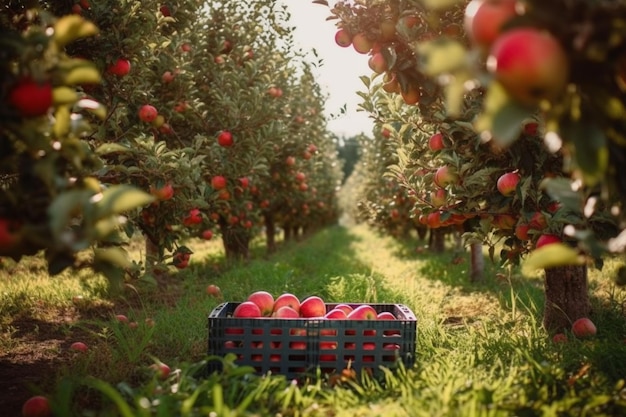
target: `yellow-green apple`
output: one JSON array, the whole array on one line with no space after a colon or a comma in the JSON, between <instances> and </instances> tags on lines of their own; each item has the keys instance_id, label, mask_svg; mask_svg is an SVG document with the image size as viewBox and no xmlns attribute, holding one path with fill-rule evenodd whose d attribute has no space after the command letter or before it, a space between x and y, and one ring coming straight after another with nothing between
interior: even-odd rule
<instances>
[{"instance_id":1,"label":"yellow-green apple","mask_svg":"<svg viewBox=\"0 0 626 417\"><path fill-rule=\"evenodd\" d=\"M141 107L138 114L139 114L139 118L144 122L150 123L154 121L157 117L158 113L157 109L154 106L147 104Z\"/></svg>"},{"instance_id":2,"label":"yellow-green apple","mask_svg":"<svg viewBox=\"0 0 626 417\"><path fill-rule=\"evenodd\" d=\"M352 37L352 44L355 51L361 54L366 54L371 50L373 45L372 41L368 39L367 35L364 33L358 33Z\"/></svg>"},{"instance_id":3,"label":"yellow-green apple","mask_svg":"<svg viewBox=\"0 0 626 417\"><path fill-rule=\"evenodd\" d=\"M130 61L124 58L118 58L113 64L108 67L107 72L114 75L121 77L129 74L131 69L131 65Z\"/></svg>"},{"instance_id":4,"label":"yellow-green apple","mask_svg":"<svg viewBox=\"0 0 626 417\"><path fill-rule=\"evenodd\" d=\"M221 190L225 188L227 184L227 181L225 177L221 175L216 175L212 177L211 182L211 186L216 190Z\"/></svg>"},{"instance_id":5,"label":"yellow-green apple","mask_svg":"<svg viewBox=\"0 0 626 417\"><path fill-rule=\"evenodd\" d=\"M535 245L536 249L550 244L558 243L562 242L561 238L558 236L551 234L544 234L540 236L539 237Z\"/></svg>"},{"instance_id":6,"label":"yellow-green apple","mask_svg":"<svg viewBox=\"0 0 626 417\"><path fill-rule=\"evenodd\" d=\"M300 304L300 309L299 311L301 316L307 318L318 317L323 317L326 313L326 307L324 301L320 297L316 296L309 296L303 300Z\"/></svg>"},{"instance_id":7,"label":"yellow-green apple","mask_svg":"<svg viewBox=\"0 0 626 417\"><path fill-rule=\"evenodd\" d=\"M70 345L70 349L79 351L84 352L88 350L88 348L86 344L82 342L75 342Z\"/></svg>"},{"instance_id":8,"label":"yellow-green apple","mask_svg":"<svg viewBox=\"0 0 626 417\"><path fill-rule=\"evenodd\" d=\"M49 401L45 396L38 395L29 398L23 404L21 412L22 417L51 417L52 413Z\"/></svg>"},{"instance_id":9,"label":"yellow-green apple","mask_svg":"<svg viewBox=\"0 0 626 417\"><path fill-rule=\"evenodd\" d=\"M281 318L299 318L300 314L290 306L285 305L280 307L275 311L271 313L272 317Z\"/></svg>"},{"instance_id":10,"label":"yellow-green apple","mask_svg":"<svg viewBox=\"0 0 626 417\"><path fill-rule=\"evenodd\" d=\"M299 312L300 308L300 302L298 298L294 295L290 293L283 293L276 298L274 302L274 313L280 308L284 306L289 306L297 312Z\"/></svg>"},{"instance_id":11,"label":"yellow-green apple","mask_svg":"<svg viewBox=\"0 0 626 417\"><path fill-rule=\"evenodd\" d=\"M501 230L512 230L517 222L517 219L513 215L509 214L498 214L493 216L493 226Z\"/></svg>"},{"instance_id":12,"label":"yellow-green apple","mask_svg":"<svg viewBox=\"0 0 626 417\"><path fill-rule=\"evenodd\" d=\"M274 303L274 297L269 292L265 291L255 291L248 296L247 301L251 301L256 304L259 308L262 316L269 316L272 314Z\"/></svg>"},{"instance_id":13,"label":"yellow-green apple","mask_svg":"<svg viewBox=\"0 0 626 417\"><path fill-rule=\"evenodd\" d=\"M21 115L27 117L34 117L46 114L53 103L52 85L48 81L40 83L30 79L25 79L11 89L8 100L12 107L18 110Z\"/></svg>"},{"instance_id":14,"label":"yellow-green apple","mask_svg":"<svg viewBox=\"0 0 626 417\"><path fill-rule=\"evenodd\" d=\"M472 43L477 46L486 49L493 43L500 34L504 24L517 14L516 9L517 0L473 0L466 5L465 14L465 30Z\"/></svg>"},{"instance_id":15,"label":"yellow-green apple","mask_svg":"<svg viewBox=\"0 0 626 417\"><path fill-rule=\"evenodd\" d=\"M445 165L438 168L434 176L434 181L437 186L444 188L448 185L457 183L459 178L457 173L455 172L454 168Z\"/></svg>"},{"instance_id":16,"label":"yellow-green apple","mask_svg":"<svg viewBox=\"0 0 626 417\"><path fill-rule=\"evenodd\" d=\"M242 318L253 318L257 317L257 318L262 316L261 311L258 305L251 301L244 301L237 305L233 313L233 317Z\"/></svg>"},{"instance_id":17,"label":"yellow-green apple","mask_svg":"<svg viewBox=\"0 0 626 417\"><path fill-rule=\"evenodd\" d=\"M443 140L443 134L439 132L437 133L436 133L430 137L428 142L428 146L431 151L435 151L442 150L445 146Z\"/></svg>"},{"instance_id":18,"label":"yellow-green apple","mask_svg":"<svg viewBox=\"0 0 626 417\"><path fill-rule=\"evenodd\" d=\"M345 29L339 29L335 34L335 43L341 47L349 47L352 43L352 37L349 31Z\"/></svg>"},{"instance_id":19,"label":"yellow-green apple","mask_svg":"<svg viewBox=\"0 0 626 417\"><path fill-rule=\"evenodd\" d=\"M351 312L348 314L347 318L351 320L377 320L377 311L370 305L366 304L362 304L357 307Z\"/></svg>"},{"instance_id":20,"label":"yellow-green apple","mask_svg":"<svg viewBox=\"0 0 626 417\"><path fill-rule=\"evenodd\" d=\"M511 196L515 193L516 189L521 177L518 172L507 172L499 177L497 181L497 188L500 193L504 196Z\"/></svg>"},{"instance_id":21,"label":"yellow-green apple","mask_svg":"<svg viewBox=\"0 0 626 417\"><path fill-rule=\"evenodd\" d=\"M580 318L573 322L572 327L572 333L578 338L588 338L596 335L597 330L595 324L588 318L584 317Z\"/></svg>"},{"instance_id":22,"label":"yellow-green apple","mask_svg":"<svg viewBox=\"0 0 626 417\"><path fill-rule=\"evenodd\" d=\"M445 205L447 200L447 194L446 190L442 188L435 189L437 190L432 191L430 196L431 200L431 204L435 207L441 207Z\"/></svg>"},{"instance_id":23,"label":"yellow-green apple","mask_svg":"<svg viewBox=\"0 0 626 417\"><path fill-rule=\"evenodd\" d=\"M492 46L487 63L488 70L493 73L495 78L506 90L512 98L521 104L531 107L537 106L544 99L553 100L563 93L568 82L569 76L569 65L568 58L559 41L547 31L535 28L525 27L519 27L505 32L499 36Z\"/></svg>"},{"instance_id":24,"label":"yellow-green apple","mask_svg":"<svg viewBox=\"0 0 626 417\"><path fill-rule=\"evenodd\" d=\"M222 131L218 134L217 138L218 144L223 147L231 147L234 143L233 136L231 132L227 131Z\"/></svg>"}]
</instances>

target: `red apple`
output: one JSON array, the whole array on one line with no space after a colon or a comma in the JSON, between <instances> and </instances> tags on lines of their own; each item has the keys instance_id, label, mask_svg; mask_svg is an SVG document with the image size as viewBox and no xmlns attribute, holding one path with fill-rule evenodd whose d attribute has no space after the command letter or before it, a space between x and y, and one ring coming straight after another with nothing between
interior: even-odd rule
<instances>
[{"instance_id":1,"label":"red apple","mask_svg":"<svg viewBox=\"0 0 626 417\"><path fill-rule=\"evenodd\" d=\"M523 27L510 30L500 35L493 45L487 63L487 68L494 74L495 78L507 91L513 99L526 106L537 106L542 99L552 100L562 94L568 82L569 72L569 65L568 58L559 41L548 32L535 28Z\"/></svg>"},{"instance_id":2,"label":"red apple","mask_svg":"<svg viewBox=\"0 0 626 417\"><path fill-rule=\"evenodd\" d=\"M294 165L296 161L295 157L291 156L288 156L285 161L287 166L292 166Z\"/></svg>"},{"instance_id":3,"label":"red apple","mask_svg":"<svg viewBox=\"0 0 626 417\"><path fill-rule=\"evenodd\" d=\"M240 177L239 180L241 187L245 189L249 187L249 182L250 182L248 177Z\"/></svg>"},{"instance_id":4,"label":"red apple","mask_svg":"<svg viewBox=\"0 0 626 417\"><path fill-rule=\"evenodd\" d=\"M572 325L572 333L578 338L588 338L596 335L597 330L595 324L588 318L584 317L576 320Z\"/></svg>"},{"instance_id":5,"label":"red apple","mask_svg":"<svg viewBox=\"0 0 626 417\"><path fill-rule=\"evenodd\" d=\"M88 348L86 344L82 342L75 342L71 344L70 349L79 351L84 352L88 350Z\"/></svg>"},{"instance_id":6,"label":"red apple","mask_svg":"<svg viewBox=\"0 0 626 417\"><path fill-rule=\"evenodd\" d=\"M157 117L158 116L158 112L154 106L146 104L141 107L139 111L139 117L143 122L150 123L154 121Z\"/></svg>"},{"instance_id":7,"label":"red apple","mask_svg":"<svg viewBox=\"0 0 626 417\"><path fill-rule=\"evenodd\" d=\"M181 50L184 52L190 52L191 50L192 49L190 44L186 43L185 43L181 45Z\"/></svg>"},{"instance_id":8,"label":"red apple","mask_svg":"<svg viewBox=\"0 0 626 417\"><path fill-rule=\"evenodd\" d=\"M532 216L529 222L530 228L538 230L542 230L547 227L547 220L545 216L542 212L538 211L532 215Z\"/></svg>"},{"instance_id":9,"label":"red apple","mask_svg":"<svg viewBox=\"0 0 626 417\"><path fill-rule=\"evenodd\" d=\"M23 117L34 117L43 115L47 113L53 102L52 87L50 82L39 83L29 79L25 79L19 83L10 91L8 101Z\"/></svg>"},{"instance_id":10,"label":"red apple","mask_svg":"<svg viewBox=\"0 0 626 417\"><path fill-rule=\"evenodd\" d=\"M202 215L200 210L196 208L194 208L189 211L188 215L183 218L183 225L188 226L196 225L202 223L203 219L202 220Z\"/></svg>"},{"instance_id":11,"label":"red apple","mask_svg":"<svg viewBox=\"0 0 626 417\"><path fill-rule=\"evenodd\" d=\"M118 322L123 323L128 323L129 321L126 315L121 314L117 314L116 316L115 314L115 318Z\"/></svg>"},{"instance_id":12,"label":"red apple","mask_svg":"<svg viewBox=\"0 0 626 417\"><path fill-rule=\"evenodd\" d=\"M436 133L430 137L428 142L428 146L430 150L434 152L435 151L442 150L445 146L443 141L443 137L442 133Z\"/></svg>"},{"instance_id":13,"label":"red apple","mask_svg":"<svg viewBox=\"0 0 626 417\"><path fill-rule=\"evenodd\" d=\"M204 240L211 240L213 236L213 234L212 230L208 229L207 229L203 231L201 235Z\"/></svg>"},{"instance_id":14,"label":"red apple","mask_svg":"<svg viewBox=\"0 0 626 417\"><path fill-rule=\"evenodd\" d=\"M444 188L448 185L458 182L458 176L454 170L454 169L448 166L443 166L438 168L434 176L434 181L437 186Z\"/></svg>"},{"instance_id":15,"label":"red apple","mask_svg":"<svg viewBox=\"0 0 626 417\"><path fill-rule=\"evenodd\" d=\"M524 241L530 240L529 229L530 231L530 224L520 223L515 227L515 231L514 232L516 237L521 240Z\"/></svg>"},{"instance_id":16,"label":"red apple","mask_svg":"<svg viewBox=\"0 0 626 417\"><path fill-rule=\"evenodd\" d=\"M347 313L343 310L338 308L334 308L328 312L324 315L325 318L330 319L347 319Z\"/></svg>"},{"instance_id":17,"label":"red apple","mask_svg":"<svg viewBox=\"0 0 626 417\"><path fill-rule=\"evenodd\" d=\"M381 74L387 70L387 63L382 53L381 52L377 52L370 57L368 61L369 68L376 73Z\"/></svg>"},{"instance_id":18,"label":"red apple","mask_svg":"<svg viewBox=\"0 0 626 417\"><path fill-rule=\"evenodd\" d=\"M300 303L300 309L299 311L301 316L307 318L318 317L323 317L326 313L326 307L324 301L320 297L316 296L309 296Z\"/></svg>"},{"instance_id":19,"label":"red apple","mask_svg":"<svg viewBox=\"0 0 626 417\"><path fill-rule=\"evenodd\" d=\"M400 93L405 103L409 105L417 104L420 101L422 93L419 87L413 85L409 85L406 89L401 89Z\"/></svg>"},{"instance_id":20,"label":"red apple","mask_svg":"<svg viewBox=\"0 0 626 417\"><path fill-rule=\"evenodd\" d=\"M353 311L353 307L347 304L345 304L341 303L343 304L338 304L333 308L343 310L346 314L346 315Z\"/></svg>"},{"instance_id":21,"label":"red apple","mask_svg":"<svg viewBox=\"0 0 626 417\"><path fill-rule=\"evenodd\" d=\"M348 315L348 319L353 320L376 320L378 314L374 308L370 305L366 304L362 304L357 307L351 312Z\"/></svg>"},{"instance_id":22,"label":"red apple","mask_svg":"<svg viewBox=\"0 0 626 417\"><path fill-rule=\"evenodd\" d=\"M552 338L553 343L566 343L568 340L567 335L563 333L556 333Z\"/></svg>"},{"instance_id":23,"label":"red apple","mask_svg":"<svg viewBox=\"0 0 626 417\"><path fill-rule=\"evenodd\" d=\"M291 307L286 305L283 305L271 314L273 317L280 318L299 318L300 316L298 312L299 311L297 311Z\"/></svg>"},{"instance_id":24,"label":"red apple","mask_svg":"<svg viewBox=\"0 0 626 417\"><path fill-rule=\"evenodd\" d=\"M237 305L233 313L233 317L243 318L246 317L253 317L251 318L257 317L257 318L262 316L261 311L258 305L251 301L245 301Z\"/></svg>"},{"instance_id":25,"label":"red apple","mask_svg":"<svg viewBox=\"0 0 626 417\"><path fill-rule=\"evenodd\" d=\"M170 374L171 370L169 366L163 363L159 362L160 363L153 364L149 367L157 374L158 378L163 380L167 379Z\"/></svg>"},{"instance_id":26,"label":"red apple","mask_svg":"<svg viewBox=\"0 0 626 417\"><path fill-rule=\"evenodd\" d=\"M371 50L373 45L372 41L368 39L366 33L357 33L352 39L352 44L355 51L361 54L367 54Z\"/></svg>"},{"instance_id":27,"label":"red apple","mask_svg":"<svg viewBox=\"0 0 626 417\"><path fill-rule=\"evenodd\" d=\"M277 297L274 302L274 312L276 312L280 307L284 306L288 306L298 312L300 311L300 302L298 298L294 295L290 293L284 293Z\"/></svg>"},{"instance_id":28,"label":"red apple","mask_svg":"<svg viewBox=\"0 0 626 417\"><path fill-rule=\"evenodd\" d=\"M352 43L352 37L350 33L345 29L341 29L336 32L335 37L335 42L341 47L349 47Z\"/></svg>"},{"instance_id":29,"label":"red apple","mask_svg":"<svg viewBox=\"0 0 626 417\"><path fill-rule=\"evenodd\" d=\"M248 296L247 301L251 301L255 303L259 308L262 316L270 316L273 311L274 301L274 297L269 292L265 291L256 291Z\"/></svg>"},{"instance_id":30,"label":"red apple","mask_svg":"<svg viewBox=\"0 0 626 417\"><path fill-rule=\"evenodd\" d=\"M295 177L296 181L301 182L305 181L306 179L306 174L305 174L302 172L297 172L295 175Z\"/></svg>"},{"instance_id":31,"label":"red apple","mask_svg":"<svg viewBox=\"0 0 626 417\"><path fill-rule=\"evenodd\" d=\"M231 147L234 143L233 137L231 132L227 131L222 131L218 134L217 138L218 144L223 147Z\"/></svg>"},{"instance_id":32,"label":"red apple","mask_svg":"<svg viewBox=\"0 0 626 417\"><path fill-rule=\"evenodd\" d=\"M108 67L107 72L114 75L121 77L125 76L129 73L131 69L131 65L130 61L124 58L118 58L113 64Z\"/></svg>"},{"instance_id":33,"label":"red apple","mask_svg":"<svg viewBox=\"0 0 626 417\"><path fill-rule=\"evenodd\" d=\"M388 311L384 311L377 314L377 319L380 320L395 320L397 319L395 315L392 313Z\"/></svg>"},{"instance_id":34,"label":"red apple","mask_svg":"<svg viewBox=\"0 0 626 417\"><path fill-rule=\"evenodd\" d=\"M445 189L441 188L438 189L433 191L432 191L430 196L431 202L434 207L441 207L445 205L447 201L447 193Z\"/></svg>"},{"instance_id":35,"label":"red apple","mask_svg":"<svg viewBox=\"0 0 626 417\"><path fill-rule=\"evenodd\" d=\"M163 84L167 84L171 83L174 80L175 76L171 71L165 71L162 75L161 79Z\"/></svg>"},{"instance_id":36,"label":"red apple","mask_svg":"<svg viewBox=\"0 0 626 417\"><path fill-rule=\"evenodd\" d=\"M500 193L504 196L511 196L515 193L516 189L521 177L517 172L509 172L500 176L497 181L497 188Z\"/></svg>"},{"instance_id":37,"label":"red apple","mask_svg":"<svg viewBox=\"0 0 626 417\"><path fill-rule=\"evenodd\" d=\"M52 412L47 398L39 395L31 397L23 404L22 409L22 417L52 417Z\"/></svg>"},{"instance_id":38,"label":"red apple","mask_svg":"<svg viewBox=\"0 0 626 417\"><path fill-rule=\"evenodd\" d=\"M498 214L493 217L493 226L501 230L512 230L517 222L517 218L512 215L508 214Z\"/></svg>"},{"instance_id":39,"label":"red apple","mask_svg":"<svg viewBox=\"0 0 626 417\"><path fill-rule=\"evenodd\" d=\"M163 201L171 199L174 195L174 189L171 183L167 183L162 186L163 187L158 188L152 187L150 189L151 194L153 195L160 200L164 200Z\"/></svg>"},{"instance_id":40,"label":"red apple","mask_svg":"<svg viewBox=\"0 0 626 417\"><path fill-rule=\"evenodd\" d=\"M516 15L516 0L473 0L466 6L465 15L465 29L472 43L482 48L488 48L496 39L500 34L504 24Z\"/></svg>"},{"instance_id":41,"label":"red apple","mask_svg":"<svg viewBox=\"0 0 626 417\"><path fill-rule=\"evenodd\" d=\"M225 188L227 184L227 181L225 177L220 175L217 175L211 178L211 186L216 190L221 190Z\"/></svg>"},{"instance_id":42,"label":"red apple","mask_svg":"<svg viewBox=\"0 0 626 417\"><path fill-rule=\"evenodd\" d=\"M535 246L537 249L544 246L551 244L558 243L562 242L561 238L555 235L551 234L543 234L538 238Z\"/></svg>"},{"instance_id":43,"label":"red apple","mask_svg":"<svg viewBox=\"0 0 626 417\"><path fill-rule=\"evenodd\" d=\"M221 290L218 286L214 284L211 284L207 286L206 290L207 294L217 298L221 296Z\"/></svg>"}]
</instances>

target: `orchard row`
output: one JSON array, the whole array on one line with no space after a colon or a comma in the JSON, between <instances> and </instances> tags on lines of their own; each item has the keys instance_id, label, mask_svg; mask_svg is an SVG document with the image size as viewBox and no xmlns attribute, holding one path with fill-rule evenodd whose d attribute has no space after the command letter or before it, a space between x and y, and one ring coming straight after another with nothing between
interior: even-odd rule
<instances>
[{"instance_id":1,"label":"orchard row","mask_svg":"<svg viewBox=\"0 0 626 417\"><path fill-rule=\"evenodd\" d=\"M119 279L151 273L159 280L167 271L167 264L187 268L193 252L184 244L189 238L222 238L228 258L248 258L249 240L262 228L266 229L269 251L275 248L274 231L280 226L288 236L332 224L338 216L334 190L342 180L333 136L326 128L322 95L312 73L311 64L294 47L286 9L268 0L243 6L237 1L220 2L219 6L197 0L181 0L176 2L103 0L96 2L43 2L29 9L18 2L0 10L1 25L10 29L2 70L2 158L0 201L0 255L17 259L44 250L52 275L76 264L76 254L90 247L94 249L93 267ZM140 235L146 238L146 260L129 263L123 250L127 238Z\"/></svg>"}]
</instances>

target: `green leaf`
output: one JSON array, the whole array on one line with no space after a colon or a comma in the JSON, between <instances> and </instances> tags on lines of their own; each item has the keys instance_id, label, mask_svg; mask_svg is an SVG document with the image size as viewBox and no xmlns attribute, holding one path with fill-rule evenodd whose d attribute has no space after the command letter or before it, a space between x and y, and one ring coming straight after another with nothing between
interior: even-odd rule
<instances>
[{"instance_id":1,"label":"green leaf","mask_svg":"<svg viewBox=\"0 0 626 417\"><path fill-rule=\"evenodd\" d=\"M147 193L132 186L126 185L117 185L106 189L102 194L102 198L96 203L97 213L96 218L101 219L115 214L119 214L149 204L155 200L154 196Z\"/></svg>"},{"instance_id":2,"label":"green leaf","mask_svg":"<svg viewBox=\"0 0 626 417\"><path fill-rule=\"evenodd\" d=\"M128 152L132 150L128 147L120 144L114 143L105 143L97 148L94 152L98 155L105 155L118 152Z\"/></svg>"},{"instance_id":3,"label":"green leaf","mask_svg":"<svg viewBox=\"0 0 626 417\"><path fill-rule=\"evenodd\" d=\"M123 249L118 247L113 247L109 248L98 248L94 250L94 261L99 262L111 264L121 268L130 268L132 265L131 261L129 260L127 252Z\"/></svg>"},{"instance_id":4,"label":"green leaf","mask_svg":"<svg viewBox=\"0 0 626 417\"><path fill-rule=\"evenodd\" d=\"M561 203L563 207L571 211L576 212L580 211L583 204L583 196L578 192L573 190L572 187L571 180L567 178L547 178L540 183L540 188L545 190L548 195L553 199Z\"/></svg>"},{"instance_id":5,"label":"green leaf","mask_svg":"<svg viewBox=\"0 0 626 417\"><path fill-rule=\"evenodd\" d=\"M562 243L553 243L541 247L533 251L524 262L522 266L522 270L525 275L531 275L535 270L572 265L583 265L585 261L584 257L580 255L578 251Z\"/></svg>"},{"instance_id":6,"label":"green leaf","mask_svg":"<svg viewBox=\"0 0 626 417\"><path fill-rule=\"evenodd\" d=\"M443 74L447 74L455 72L467 65L467 61L466 57L467 53L466 48L459 42L454 40L441 38L433 41L418 44L417 50L423 72L427 75L434 77Z\"/></svg>"},{"instance_id":7,"label":"green leaf","mask_svg":"<svg viewBox=\"0 0 626 417\"><path fill-rule=\"evenodd\" d=\"M583 175L584 182L589 185L595 185L602 179L608 166L609 154L607 146L607 139L603 131L595 125L582 122L573 122L562 125L562 134L565 139L573 143L575 150L574 156L576 164L581 171Z\"/></svg>"},{"instance_id":8,"label":"green leaf","mask_svg":"<svg viewBox=\"0 0 626 417\"><path fill-rule=\"evenodd\" d=\"M81 213L84 206L93 195L93 191L87 190L71 190L58 195L52 202L48 208L48 216L50 220L50 228L53 236L57 236L70 225L70 221L79 213Z\"/></svg>"}]
</instances>

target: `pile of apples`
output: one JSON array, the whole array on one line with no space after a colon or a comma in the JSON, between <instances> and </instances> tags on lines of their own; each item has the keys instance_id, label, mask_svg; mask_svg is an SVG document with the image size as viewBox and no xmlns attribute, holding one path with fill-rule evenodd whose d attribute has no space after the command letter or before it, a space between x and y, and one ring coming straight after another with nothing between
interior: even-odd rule
<instances>
[{"instance_id":1,"label":"pile of apples","mask_svg":"<svg viewBox=\"0 0 626 417\"><path fill-rule=\"evenodd\" d=\"M328 310L323 299L318 296L309 296L301 301L293 294L285 293L274 299L273 295L266 291L257 291L250 294L245 301L237 305L232 316L239 318L259 318L263 317L282 318L315 318L361 320L396 320L395 314L388 312L378 313L372 305L361 304L356 307L346 304L339 304Z\"/></svg>"}]
</instances>

